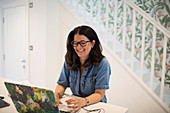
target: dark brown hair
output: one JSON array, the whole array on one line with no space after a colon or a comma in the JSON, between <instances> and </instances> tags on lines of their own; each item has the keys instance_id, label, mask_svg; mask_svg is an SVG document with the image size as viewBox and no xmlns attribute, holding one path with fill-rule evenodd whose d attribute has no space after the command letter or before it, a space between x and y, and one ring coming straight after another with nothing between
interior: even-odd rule
<instances>
[{"instance_id":1,"label":"dark brown hair","mask_svg":"<svg viewBox=\"0 0 170 113\"><path fill-rule=\"evenodd\" d=\"M79 26L73 29L69 34L67 40L67 51L65 57L66 63L68 68L72 70L76 71L81 65L79 58L74 49L72 45L71 44L71 43L74 39L74 35L77 34L86 36L91 42L94 40L95 40L95 42L94 46L91 50L89 54L89 58L87 59L83 65L85 67L90 66L88 65L93 65L97 66L104 57L102 54L102 47L100 42L96 33L91 27L87 26L86 26L82 25L84 26Z\"/></svg>"}]
</instances>

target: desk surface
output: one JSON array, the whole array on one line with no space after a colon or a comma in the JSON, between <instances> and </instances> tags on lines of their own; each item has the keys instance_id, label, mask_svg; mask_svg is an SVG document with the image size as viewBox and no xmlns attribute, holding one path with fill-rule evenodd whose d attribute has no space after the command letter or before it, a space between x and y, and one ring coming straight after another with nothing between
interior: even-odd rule
<instances>
[{"instance_id":1,"label":"desk surface","mask_svg":"<svg viewBox=\"0 0 170 113\"><path fill-rule=\"evenodd\" d=\"M85 109L91 110L94 109L101 109L101 108L104 109L105 113L126 113L128 112L128 108L123 107L104 103L98 102L100 103L98 103L91 105L85 107ZM17 113L17 111L11 99L8 95L8 92L4 84L4 81L15 82L10 80L9 80L1 78L0 79L0 95L4 96L5 97L4 100L9 103L10 103L10 106L2 108L0 108L0 113ZM77 113L87 113L87 111L85 111L85 110L81 108ZM61 101L65 101L66 97L65 99L61 99ZM101 113L103 113L102 109L101 111Z\"/></svg>"}]
</instances>

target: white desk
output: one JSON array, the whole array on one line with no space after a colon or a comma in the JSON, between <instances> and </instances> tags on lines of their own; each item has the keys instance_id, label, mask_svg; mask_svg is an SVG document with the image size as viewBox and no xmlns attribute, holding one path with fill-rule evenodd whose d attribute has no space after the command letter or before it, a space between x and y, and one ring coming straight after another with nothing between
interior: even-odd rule
<instances>
[{"instance_id":1,"label":"white desk","mask_svg":"<svg viewBox=\"0 0 170 113\"><path fill-rule=\"evenodd\" d=\"M4 84L4 81L15 82L13 81L2 78L0 78L0 95L4 96L5 97L4 100L9 103L10 103L10 106L2 108L0 108L0 113L17 113L17 111L11 99L8 95L8 92ZM86 107L85 108L89 110L94 109L99 109L103 108L105 112L106 113L126 113L128 112L128 108L123 107L109 104L98 102L100 103L98 103L91 105L90 105ZM85 111L85 110L81 108L77 113L87 113L87 111ZM64 101L64 99L62 100L61 98L61 101ZM100 112L103 113L103 111Z\"/></svg>"}]
</instances>

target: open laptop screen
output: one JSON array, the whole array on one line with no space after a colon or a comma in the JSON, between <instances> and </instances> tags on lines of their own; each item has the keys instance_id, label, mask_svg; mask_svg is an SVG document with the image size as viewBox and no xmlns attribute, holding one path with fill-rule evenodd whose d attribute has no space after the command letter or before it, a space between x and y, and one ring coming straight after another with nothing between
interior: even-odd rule
<instances>
[{"instance_id":1,"label":"open laptop screen","mask_svg":"<svg viewBox=\"0 0 170 113\"><path fill-rule=\"evenodd\" d=\"M41 88L40 88L29 86L18 84L13 83L5 82L5 85L14 104L18 112L23 113L58 113L60 112L58 107L57 104L56 99L55 99L53 91Z\"/></svg>"}]
</instances>

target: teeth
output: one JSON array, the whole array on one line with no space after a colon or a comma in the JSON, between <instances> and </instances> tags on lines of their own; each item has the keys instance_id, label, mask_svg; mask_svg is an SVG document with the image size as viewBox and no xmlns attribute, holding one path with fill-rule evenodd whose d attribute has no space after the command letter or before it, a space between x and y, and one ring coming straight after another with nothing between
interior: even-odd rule
<instances>
[{"instance_id":1,"label":"teeth","mask_svg":"<svg viewBox=\"0 0 170 113\"><path fill-rule=\"evenodd\" d=\"M83 50L77 50L80 52L85 51Z\"/></svg>"}]
</instances>

